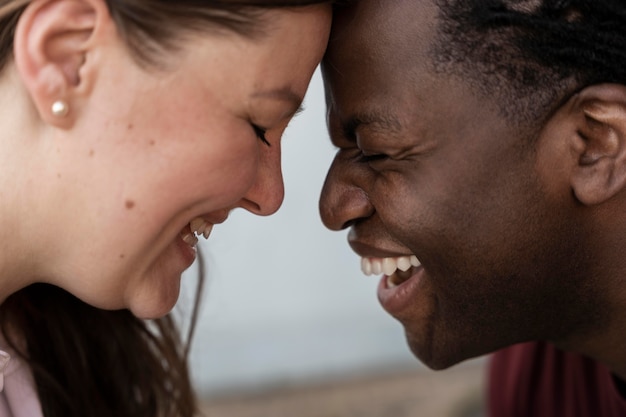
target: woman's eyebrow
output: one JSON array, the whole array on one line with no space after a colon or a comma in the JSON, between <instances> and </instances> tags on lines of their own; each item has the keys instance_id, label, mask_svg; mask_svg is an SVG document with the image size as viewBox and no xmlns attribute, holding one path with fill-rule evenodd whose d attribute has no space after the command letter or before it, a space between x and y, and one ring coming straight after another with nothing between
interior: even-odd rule
<instances>
[{"instance_id":1,"label":"woman's eyebrow","mask_svg":"<svg viewBox=\"0 0 626 417\"><path fill-rule=\"evenodd\" d=\"M292 104L292 108L291 115L297 114L303 110L302 103L304 98L297 94L289 87L286 86L284 87L256 92L251 96L254 98L267 98L277 100L286 101Z\"/></svg>"}]
</instances>

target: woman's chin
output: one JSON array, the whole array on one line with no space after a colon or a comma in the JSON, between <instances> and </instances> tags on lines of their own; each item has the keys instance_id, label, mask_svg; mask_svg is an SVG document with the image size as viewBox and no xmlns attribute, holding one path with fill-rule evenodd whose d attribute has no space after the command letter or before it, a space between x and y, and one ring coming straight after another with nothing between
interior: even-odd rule
<instances>
[{"instance_id":1,"label":"woman's chin","mask_svg":"<svg viewBox=\"0 0 626 417\"><path fill-rule=\"evenodd\" d=\"M171 302L164 302L154 303L151 305L144 305L143 302L141 306L132 305L129 309L133 315L141 319L157 319L167 315L167 314L171 312L173 308L176 303L176 299Z\"/></svg>"},{"instance_id":2,"label":"woman's chin","mask_svg":"<svg viewBox=\"0 0 626 417\"><path fill-rule=\"evenodd\" d=\"M160 287L154 286L128 299L127 308L137 317L143 319L154 319L162 317L168 314L174 307L179 298L180 288L180 279L170 281L169 285Z\"/></svg>"}]
</instances>

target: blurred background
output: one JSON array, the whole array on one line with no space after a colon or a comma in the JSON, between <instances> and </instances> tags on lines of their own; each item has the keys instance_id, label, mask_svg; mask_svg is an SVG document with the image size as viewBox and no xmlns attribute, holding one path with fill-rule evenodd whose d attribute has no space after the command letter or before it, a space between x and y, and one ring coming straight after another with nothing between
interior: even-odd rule
<instances>
[{"instance_id":1,"label":"blurred background","mask_svg":"<svg viewBox=\"0 0 626 417\"><path fill-rule=\"evenodd\" d=\"M335 151L328 138L325 122L325 106L321 75L317 71L304 102L305 110L292 121L283 138L283 170L285 185L285 201L277 214L263 219L240 209L232 213L228 222L215 226L209 241L201 240L199 248L206 261L207 276L200 316L191 353L192 375L208 416L233 417L329 416L390 417L417 416L465 417L482 415L483 359L473 360L442 372L428 371L410 354L400 325L383 311L376 298L377 277L365 277L360 271L359 258L347 247L346 232L331 232L322 225L318 212L318 196ZM184 285L179 307L188 310L195 289L197 269L193 266L183 277Z\"/></svg>"}]
</instances>

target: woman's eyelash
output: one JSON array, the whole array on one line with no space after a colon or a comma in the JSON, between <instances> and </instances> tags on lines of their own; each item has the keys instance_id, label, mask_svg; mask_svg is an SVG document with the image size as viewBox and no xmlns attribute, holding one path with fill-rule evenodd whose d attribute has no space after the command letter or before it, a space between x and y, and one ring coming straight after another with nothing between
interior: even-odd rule
<instances>
[{"instance_id":1,"label":"woman's eyelash","mask_svg":"<svg viewBox=\"0 0 626 417\"><path fill-rule=\"evenodd\" d=\"M271 146L265 135L267 130L257 125L253 124L252 125L253 129L258 138L265 144L268 146Z\"/></svg>"}]
</instances>

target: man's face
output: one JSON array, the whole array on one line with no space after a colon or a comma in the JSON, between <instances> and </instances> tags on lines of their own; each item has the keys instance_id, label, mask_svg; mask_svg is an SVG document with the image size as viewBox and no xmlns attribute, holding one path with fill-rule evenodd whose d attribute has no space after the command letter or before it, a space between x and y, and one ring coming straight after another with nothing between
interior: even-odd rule
<instances>
[{"instance_id":1,"label":"man's face","mask_svg":"<svg viewBox=\"0 0 626 417\"><path fill-rule=\"evenodd\" d=\"M320 214L327 227L336 230L350 227L349 243L364 258L363 267L379 274L378 263L384 271L378 293L382 306L404 325L411 350L427 365L437 370L516 342L565 337L584 314L589 313L592 296L582 290L585 268L578 237L582 233L561 187L539 167L540 138L525 137L502 116L496 102L477 95L461 78L432 71L431 53L436 34L436 10L430 1L399 0L387 1L364 0L338 15L323 68L327 96L329 129L333 143L339 148L320 197Z\"/></svg>"}]
</instances>

